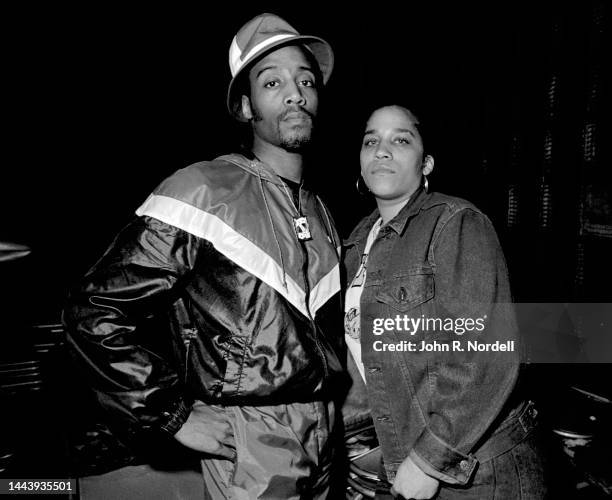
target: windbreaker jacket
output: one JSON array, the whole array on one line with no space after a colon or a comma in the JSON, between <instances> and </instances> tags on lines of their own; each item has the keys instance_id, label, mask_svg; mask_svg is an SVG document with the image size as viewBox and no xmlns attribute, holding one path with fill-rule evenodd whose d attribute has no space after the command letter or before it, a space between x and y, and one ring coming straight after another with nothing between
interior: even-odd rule
<instances>
[{"instance_id":1,"label":"windbreaker jacket","mask_svg":"<svg viewBox=\"0 0 612 500\"><path fill-rule=\"evenodd\" d=\"M327 387L341 370L339 352L342 346L342 329L336 322L340 316L338 238L327 210L317 196L301 188L302 213L308 218L312 240L298 242L292 219L298 215L290 194L281 179L264 164L235 154L183 168L163 182L137 210L138 217L119 234L109 249L70 296L64 315L69 344L103 407L131 433L157 428L172 434L183 424L194 399L222 405L272 404L323 399Z\"/></svg>"},{"instance_id":2,"label":"windbreaker jacket","mask_svg":"<svg viewBox=\"0 0 612 500\"><path fill-rule=\"evenodd\" d=\"M505 261L494 229L487 217L469 202L440 194L419 190L397 216L382 227L369 252L366 279L360 301L361 349L367 385L363 383L351 357L349 363L353 384L343 410L347 427L371 415L381 445L387 475L392 482L400 465L408 456L426 473L449 484L467 484L480 461L488 460L510 449L527 436L534 425L535 412L514 392L519 372L520 350ZM350 280L357 272L368 234L379 215L376 211L358 225L345 243L347 276ZM514 342L512 351L471 352L445 351L418 352L422 343L452 346L457 340L465 350L469 340L487 344ZM430 328L407 329L403 318L439 320ZM458 325L472 324L471 331L458 328L444 332L440 327L440 320ZM416 351L400 350L412 341ZM384 332L380 332L381 321L390 320ZM394 350L382 350L384 345L401 346Z\"/></svg>"}]
</instances>

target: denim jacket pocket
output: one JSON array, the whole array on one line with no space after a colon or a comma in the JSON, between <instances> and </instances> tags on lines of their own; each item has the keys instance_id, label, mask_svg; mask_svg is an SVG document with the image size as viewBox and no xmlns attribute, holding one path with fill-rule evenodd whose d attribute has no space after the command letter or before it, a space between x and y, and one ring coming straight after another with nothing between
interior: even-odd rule
<instances>
[{"instance_id":1,"label":"denim jacket pocket","mask_svg":"<svg viewBox=\"0 0 612 500\"><path fill-rule=\"evenodd\" d=\"M401 312L405 312L431 299L434 295L434 275L432 267L422 266L414 266L384 280L382 285L376 295L376 300L386 304L395 309Z\"/></svg>"}]
</instances>

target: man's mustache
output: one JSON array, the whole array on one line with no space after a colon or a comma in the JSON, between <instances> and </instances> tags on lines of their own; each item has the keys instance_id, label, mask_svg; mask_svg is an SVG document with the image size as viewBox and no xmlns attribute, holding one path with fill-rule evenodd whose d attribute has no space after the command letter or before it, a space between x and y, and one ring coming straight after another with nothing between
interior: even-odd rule
<instances>
[{"instance_id":1,"label":"man's mustache","mask_svg":"<svg viewBox=\"0 0 612 500\"><path fill-rule=\"evenodd\" d=\"M314 119L315 115L307 110L303 108L299 107L295 107L293 108L288 108L281 113L278 118L279 121L282 121L286 119L288 115L297 113L306 115L307 116L312 120Z\"/></svg>"},{"instance_id":2,"label":"man's mustache","mask_svg":"<svg viewBox=\"0 0 612 500\"><path fill-rule=\"evenodd\" d=\"M293 108L288 108L279 115L277 119L278 122L285 120L289 114L294 113L302 113L308 116L312 122L315 117L315 114L303 108L299 107ZM252 120L255 122L263 121L263 117L258 111L254 109L253 114Z\"/></svg>"}]
</instances>

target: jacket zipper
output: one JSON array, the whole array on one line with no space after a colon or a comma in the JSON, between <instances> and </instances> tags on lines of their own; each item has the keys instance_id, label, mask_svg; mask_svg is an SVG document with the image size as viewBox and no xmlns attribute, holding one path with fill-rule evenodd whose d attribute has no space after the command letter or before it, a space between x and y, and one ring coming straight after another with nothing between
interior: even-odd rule
<instances>
[{"instance_id":1,"label":"jacket zipper","mask_svg":"<svg viewBox=\"0 0 612 500\"><path fill-rule=\"evenodd\" d=\"M188 365L189 358L190 352L190 348L191 340L196 338L197 334L196 330L194 328L184 329L182 335L185 348L185 362L184 366L185 368L184 379L184 383L187 383Z\"/></svg>"},{"instance_id":2,"label":"jacket zipper","mask_svg":"<svg viewBox=\"0 0 612 500\"><path fill-rule=\"evenodd\" d=\"M299 240L296 234L296 239L300 247L303 259L302 274L304 280L305 292L305 306L314 334L314 340L316 348L322 361L325 378L329 378L329 369L326 357L320 344L318 338L318 330L310 309L309 301L310 295L310 288L308 280L308 254L305 246L305 242ZM298 217L302 216L292 197L288 191L288 188L283 181L283 186L286 194L290 201L290 203ZM298 193L298 200L301 201L301 184Z\"/></svg>"},{"instance_id":3,"label":"jacket zipper","mask_svg":"<svg viewBox=\"0 0 612 500\"><path fill-rule=\"evenodd\" d=\"M324 372L326 379L329 375L329 370L326 357L320 344L318 338L318 330L315 322L310 310L309 303L310 289L308 281L307 268L308 270L308 258L307 251L305 247L305 242L299 242L302 249L302 252L304 265L302 269L302 273L304 277L305 289L305 304L314 334L314 339L316 347L322 360Z\"/></svg>"}]
</instances>

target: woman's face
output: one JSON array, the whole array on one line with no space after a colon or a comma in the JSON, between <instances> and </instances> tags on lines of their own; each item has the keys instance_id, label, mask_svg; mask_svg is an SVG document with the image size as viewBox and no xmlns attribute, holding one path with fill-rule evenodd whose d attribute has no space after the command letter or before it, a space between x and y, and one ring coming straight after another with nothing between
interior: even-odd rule
<instances>
[{"instance_id":1,"label":"woman's face","mask_svg":"<svg viewBox=\"0 0 612 500\"><path fill-rule=\"evenodd\" d=\"M360 154L361 172L367 186L376 198L392 201L401 201L410 197L419 187L422 179L423 145L421 138L415 124L415 118L405 109L391 106L378 109L369 118L363 140Z\"/></svg>"}]
</instances>

